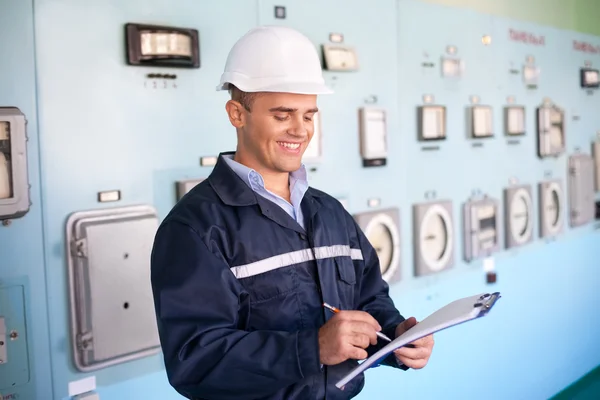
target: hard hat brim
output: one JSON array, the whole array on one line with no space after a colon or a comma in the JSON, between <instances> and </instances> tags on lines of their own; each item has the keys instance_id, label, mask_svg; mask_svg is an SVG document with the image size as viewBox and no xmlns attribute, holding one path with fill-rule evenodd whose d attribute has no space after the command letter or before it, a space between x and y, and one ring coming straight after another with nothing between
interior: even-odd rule
<instances>
[{"instance_id":1,"label":"hard hat brim","mask_svg":"<svg viewBox=\"0 0 600 400\"><path fill-rule=\"evenodd\" d=\"M311 95L332 94L335 92L324 84L312 82L288 82L265 86L258 86L254 87L250 85L245 85L241 83L233 83L236 87L242 91L251 93L252 92L276 92L283 93L304 94ZM217 90L229 90L230 86L230 82L225 82L217 87Z\"/></svg>"}]
</instances>

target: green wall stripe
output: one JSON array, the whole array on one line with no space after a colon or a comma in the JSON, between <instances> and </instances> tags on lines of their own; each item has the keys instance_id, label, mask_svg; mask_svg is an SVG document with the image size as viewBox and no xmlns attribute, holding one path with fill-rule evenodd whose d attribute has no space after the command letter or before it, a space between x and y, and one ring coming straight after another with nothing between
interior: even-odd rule
<instances>
[{"instance_id":1,"label":"green wall stripe","mask_svg":"<svg viewBox=\"0 0 600 400\"><path fill-rule=\"evenodd\" d=\"M421 0L421 1L438 4L473 9L480 12L537 23L542 25L571 30L600 36L600 0Z\"/></svg>"},{"instance_id":2,"label":"green wall stripe","mask_svg":"<svg viewBox=\"0 0 600 400\"><path fill-rule=\"evenodd\" d=\"M585 400L600 399L600 365L583 377L569 386L549 400Z\"/></svg>"}]
</instances>

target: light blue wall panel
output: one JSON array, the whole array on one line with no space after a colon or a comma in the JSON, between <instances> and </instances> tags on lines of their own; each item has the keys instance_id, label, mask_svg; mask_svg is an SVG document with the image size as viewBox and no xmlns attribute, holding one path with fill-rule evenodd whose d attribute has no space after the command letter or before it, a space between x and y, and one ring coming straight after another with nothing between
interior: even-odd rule
<instances>
[{"instance_id":1,"label":"light blue wall panel","mask_svg":"<svg viewBox=\"0 0 600 400\"><path fill-rule=\"evenodd\" d=\"M252 2L232 1L220 2L218 8L207 2L189 1L148 3L141 1L123 3L115 0L111 2L41 1L36 3L36 35L38 43L40 135L44 144L42 159L43 187L47 192L44 224L48 232L46 241L49 296L50 344L53 355L54 399L67 397L68 382L95 374L99 386L121 388L112 398L132 398L132 389L136 398L151 398L161 393L174 393L166 384L161 355L88 374L76 372L71 360L64 230L67 216L75 211L107 207L96 202L97 191L120 189L123 199L118 205L145 203L155 205L164 214L172 204L173 179L190 171L196 171L200 156L206 153L212 154L220 147L231 147L235 142L235 135L225 130L227 121L216 116L225 115L221 97L215 91L227 52L237 38L254 25L256 8ZM199 28L203 62L200 70L175 70L177 87L155 88L152 81L146 81L146 74L160 70L125 66L124 23L141 21L147 23L172 24ZM170 178L160 185L161 176ZM232 27L224 30L224 23Z\"/></svg>"},{"instance_id":2,"label":"light blue wall panel","mask_svg":"<svg viewBox=\"0 0 600 400\"><path fill-rule=\"evenodd\" d=\"M0 83L0 107L17 107L25 114L28 121L28 175L31 186L30 197L32 205L25 218L12 220L9 225L0 224L0 316L12 319L6 329L16 330L19 335L18 341L7 341L8 362L0 365L0 380L8 386L0 385L0 394L7 398L15 392L25 399L41 398L41 392L36 387L45 389L46 393L51 390L50 353L48 346L49 331L47 318L42 217L43 206L40 187L38 126L36 110L34 47L34 31L32 15L33 1L0 0ZM8 376L15 378L7 381Z\"/></svg>"},{"instance_id":3,"label":"light blue wall panel","mask_svg":"<svg viewBox=\"0 0 600 400\"><path fill-rule=\"evenodd\" d=\"M360 72L324 74L337 93L319 98L325 158L310 175L311 185L347 199L351 213L366 211L369 198L381 198L381 207L400 206L402 242L402 281L390 289L401 313L421 319L455 298L496 289L505 295L488 318L438 333L432 361L424 370L403 372L386 368L370 369L361 399L386 398L547 398L600 363L600 318L595 305L600 304L598 264L600 239L594 225L567 230L555 241L546 242L538 238L537 183L546 177L567 178L567 155L546 161L536 158L535 108L547 96L566 109L567 151L590 151L590 143L600 125L600 93L589 95L578 86L579 69L587 59L600 67L600 56L572 51L572 39L600 43L599 38L412 0L302 2L257 0L195 1L190 0L114 1L36 0L34 10L29 3L0 0L0 26L0 50L15 53L14 61L0 65L0 89L0 103L19 106L29 116L29 143L33 207L27 217L0 229L0 281L28 285L30 321L35 333L30 340L36 391L46 398L67 399L69 382L95 375L102 399L180 398L168 385L160 355L89 373L78 373L71 362L64 234L66 218L75 211L106 207L96 202L97 191L121 189L123 200L110 206L151 203L163 218L175 202L175 180L209 175L211 168L199 166L199 158L235 148L235 135L223 108L228 94L215 91L228 51L238 37L257 24L282 24L301 29L317 46L328 41L329 32L339 32L359 53ZM516 251L503 251L495 257L498 284L486 286L481 262L462 263L462 205L475 189L501 199L510 178L532 185L536 212L534 242ZM123 25L128 21L198 28L200 34L201 68L197 70L142 68L125 66ZM438 199L453 199L456 241L455 266L446 272L423 278L413 278L412 204L425 201L425 192L434 190ZM357 110L372 96L388 111L390 156L386 167L362 168L359 154ZM424 151L416 139L416 108L426 93L448 108L448 138L437 151ZM495 137L476 149L466 137L465 108L473 94L494 108ZM509 95L527 107L527 134L518 145L509 145L503 134L502 109ZM441 79L439 61L447 46L454 45L467 65L464 78L456 83ZM527 55L533 55L542 73L538 90L525 89L520 76L508 73L511 68L520 69ZM509 41L510 28L545 36L545 46L538 47ZM146 79L148 72L177 73L176 87ZM286 20L274 19L274 5L287 6ZM36 100L33 39L35 27L37 82ZM20 391L22 398L31 398L32 385ZM483 46L481 36L491 35L492 45ZM18 32L18 41L5 40L9 32ZM424 61L436 63L434 69L422 67ZM42 158L38 164L38 132Z\"/></svg>"}]
</instances>

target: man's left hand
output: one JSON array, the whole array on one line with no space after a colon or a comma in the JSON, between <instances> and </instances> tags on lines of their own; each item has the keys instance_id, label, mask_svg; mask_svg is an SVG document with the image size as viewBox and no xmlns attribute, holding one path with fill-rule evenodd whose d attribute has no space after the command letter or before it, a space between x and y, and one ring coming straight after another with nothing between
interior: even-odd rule
<instances>
[{"instance_id":1,"label":"man's left hand","mask_svg":"<svg viewBox=\"0 0 600 400\"><path fill-rule=\"evenodd\" d=\"M410 343L413 347L404 346L394 351L397 360L412 369L420 369L426 366L430 357L434 344L433 335L429 335ZM410 317L397 326L395 333L396 338L418 323L414 317Z\"/></svg>"}]
</instances>

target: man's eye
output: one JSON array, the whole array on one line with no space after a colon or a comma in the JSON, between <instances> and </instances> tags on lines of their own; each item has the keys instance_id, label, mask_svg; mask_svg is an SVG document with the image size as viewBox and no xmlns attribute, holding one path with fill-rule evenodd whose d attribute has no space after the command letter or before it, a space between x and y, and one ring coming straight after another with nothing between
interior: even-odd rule
<instances>
[{"instance_id":1,"label":"man's eye","mask_svg":"<svg viewBox=\"0 0 600 400\"><path fill-rule=\"evenodd\" d=\"M285 121L287 118L287 116L281 117L283 116L276 116L278 115L274 116L275 119L279 121Z\"/></svg>"}]
</instances>

